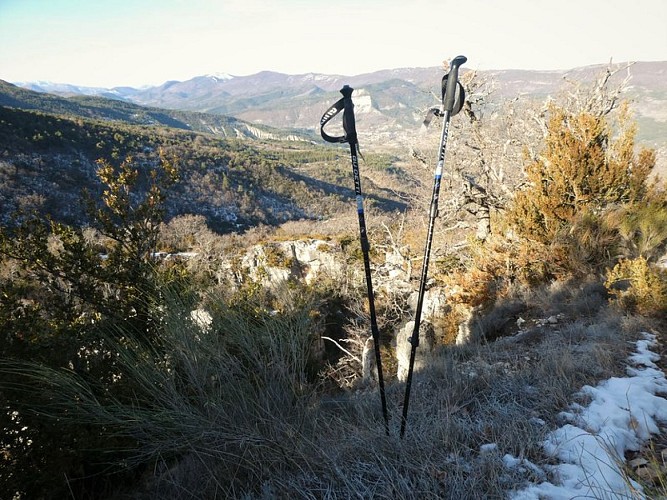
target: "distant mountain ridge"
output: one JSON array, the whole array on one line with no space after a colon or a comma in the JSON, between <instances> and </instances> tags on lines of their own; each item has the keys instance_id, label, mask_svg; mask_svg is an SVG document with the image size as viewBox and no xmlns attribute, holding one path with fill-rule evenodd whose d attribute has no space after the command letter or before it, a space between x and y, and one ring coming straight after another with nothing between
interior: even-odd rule
<instances>
[{"instance_id":1,"label":"distant mountain ridge","mask_svg":"<svg viewBox=\"0 0 667 500\"><path fill-rule=\"evenodd\" d=\"M311 140L308 134L249 123L237 118L216 114L208 114L194 111L170 110L138 105L127 100L107 97L108 93L99 89L83 88L88 90L88 94L71 94L72 90L79 87L60 84L55 85L66 97L52 93L44 93L45 88L52 89L43 83L40 92L20 87L4 81L0 79L0 105L25 110L34 110L54 114L69 115L95 119L119 121L136 125L157 125L197 132L202 132L229 137L240 137L285 140Z\"/></svg>"},{"instance_id":2,"label":"distant mountain ridge","mask_svg":"<svg viewBox=\"0 0 667 500\"><path fill-rule=\"evenodd\" d=\"M361 134L366 133L366 140L380 143L408 137L418 129L426 109L435 104L443 71L438 67L389 69L353 76L331 75L312 73L293 75L267 71L247 76L232 76L225 74L199 76L185 81L170 81L158 86L139 89L124 87L98 89L40 82L23 85L38 91L62 95L89 94L121 100L149 107L227 115L251 123L281 128L310 130L316 132L322 112L341 95L337 92L345 83L355 88L354 98ZM639 139L654 147L667 147L667 61L657 62L637 62L630 67L632 78L628 97L633 100L639 126ZM498 96L511 98L519 96L542 99L561 91L566 80L591 80L605 69L606 65L594 65L563 71L495 70L478 72L496 81Z\"/></svg>"},{"instance_id":3,"label":"distant mountain ridge","mask_svg":"<svg viewBox=\"0 0 667 500\"><path fill-rule=\"evenodd\" d=\"M39 93L0 80L0 141L3 145L3 172L11 184L5 194L0 193L3 217L22 204L56 207L70 218L80 217L73 212L75 193L94 176L95 159L128 152L145 156L165 145L177 149L186 166L188 191L180 195L180 208L172 213L201 213L228 229L321 214L324 206L332 214L351 191L342 189L349 167L344 148L321 148L324 144L316 134L321 114L340 97L339 89L345 84L352 85L358 132L370 166L375 153L398 158L414 144L427 108L437 103L442 72L441 68L404 68L348 77L316 74L289 75L267 71L245 77L233 77L223 74L199 76L184 82L169 81L158 87L98 89L62 84L34 83ZM632 99L640 132L639 143L658 148L658 164L667 175L667 62L634 64L628 97ZM589 80L603 72L604 65L564 71L498 71L485 74L497 83L494 96L542 101L563 90L564 79ZM402 191L406 179L403 167L384 168L393 161L384 159L377 170L369 167L365 185L383 207L394 208L408 198ZM254 141L255 146L246 141L219 141L219 137L301 141L296 143ZM271 189L262 190L269 180Z\"/></svg>"}]
</instances>

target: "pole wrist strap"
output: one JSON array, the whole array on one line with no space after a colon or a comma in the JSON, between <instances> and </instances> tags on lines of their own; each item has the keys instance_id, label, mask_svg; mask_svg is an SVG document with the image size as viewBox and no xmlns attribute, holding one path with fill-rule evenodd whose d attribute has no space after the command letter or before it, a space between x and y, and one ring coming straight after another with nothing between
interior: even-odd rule
<instances>
[{"instance_id":1,"label":"pole wrist strap","mask_svg":"<svg viewBox=\"0 0 667 500\"><path fill-rule=\"evenodd\" d=\"M345 97L343 97L334 104L325 112L320 121L320 130L322 138L326 141L332 143L343 143L348 142L348 138L346 134L342 136L335 137L327 134L324 129L325 125L334 117L344 109L344 105Z\"/></svg>"}]
</instances>

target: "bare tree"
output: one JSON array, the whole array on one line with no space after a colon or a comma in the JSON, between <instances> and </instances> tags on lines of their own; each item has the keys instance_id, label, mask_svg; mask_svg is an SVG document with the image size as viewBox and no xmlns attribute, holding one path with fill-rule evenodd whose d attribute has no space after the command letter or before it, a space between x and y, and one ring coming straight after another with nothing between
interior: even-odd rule
<instances>
[{"instance_id":1,"label":"bare tree","mask_svg":"<svg viewBox=\"0 0 667 500\"><path fill-rule=\"evenodd\" d=\"M591 84L590 79L571 80L567 74L564 78L566 88L556 97L549 96L542 102L522 96L502 99L497 91L497 84L489 77L472 70L462 74L461 80L466 92L466 101L460 115L451 121L452 130L447 146L447 158L443 182L444 195L441 199L440 215L450 226L463 224L469 228L474 228L477 239L484 240L494 231L491 225L493 211L503 211L514 193L527 183L523 168L527 159L536 159L540 153L547 130L548 114L552 101L573 112L584 111L600 116L607 115L617 108L630 80L630 64L615 66L610 64ZM433 129L428 135L430 145L423 149L415 145L410 152L413 160L427 167L429 159L437 157L435 133ZM427 200L430 192L422 188L421 195ZM627 75L620 81L615 76L624 71Z\"/></svg>"}]
</instances>

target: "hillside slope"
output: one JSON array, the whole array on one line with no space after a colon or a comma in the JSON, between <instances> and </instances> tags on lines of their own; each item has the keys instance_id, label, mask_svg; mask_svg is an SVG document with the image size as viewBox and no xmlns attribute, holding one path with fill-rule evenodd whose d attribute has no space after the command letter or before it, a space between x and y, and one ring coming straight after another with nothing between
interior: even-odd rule
<instances>
[{"instance_id":1,"label":"hillside slope","mask_svg":"<svg viewBox=\"0 0 667 500\"><path fill-rule=\"evenodd\" d=\"M131 124L119 121L95 120L77 116L57 115L0 106L0 192L1 222L6 225L17 210L43 212L56 219L78 224L86 224L85 212L80 201L82 189L98 193L99 185L95 173L100 158L117 163L129 156L143 172L156 164L162 152L176 158L182 179L171 194L168 204L168 217L191 213L204 215L213 229L222 232L263 224L277 224L288 220L326 217L348 209L354 195L349 168L349 156L344 149L291 141L284 142L230 139L175 128ZM400 194L368 178L364 185L368 197L379 209L391 211L406 208ZM378 155L368 154L369 163Z\"/></svg>"}]
</instances>

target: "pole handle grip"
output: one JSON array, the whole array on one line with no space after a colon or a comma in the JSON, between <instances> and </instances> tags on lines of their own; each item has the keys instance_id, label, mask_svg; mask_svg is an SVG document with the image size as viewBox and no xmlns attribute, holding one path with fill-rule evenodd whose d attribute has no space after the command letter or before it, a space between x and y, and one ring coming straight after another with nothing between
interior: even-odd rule
<instances>
[{"instance_id":1,"label":"pole handle grip","mask_svg":"<svg viewBox=\"0 0 667 500\"><path fill-rule=\"evenodd\" d=\"M449 111L451 113L454 107L458 77L459 67L467 61L466 56L456 56L451 62L447 80L445 93L443 101L443 106L445 111Z\"/></svg>"},{"instance_id":2,"label":"pole handle grip","mask_svg":"<svg viewBox=\"0 0 667 500\"><path fill-rule=\"evenodd\" d=\"M351 144L356 144L357 142L356 123L355 125L354 105L351 97L354 89L346 84L340 91L343 96L344 111L343 118L343 127L347 141Z\"/></svg>"},{"instance_id":3,"label":"pole handle grip","mask_svg":"<svg viewBox=\"0 0 667 500\"><path fill-rule=\"evenodd\" d=\"M322 138L327 142L338 143L349 143L355 145L357 144L357 137L354 112L354 105L351 98L352 93L354 89L348 85L344 85L340 92L344 96L340 99L325 112L320 121L320 130ZM324 128L327 123L343 110L343 127L345 134L342 136L331 136L326 133Z\"/></svg>"}]
</instances>

